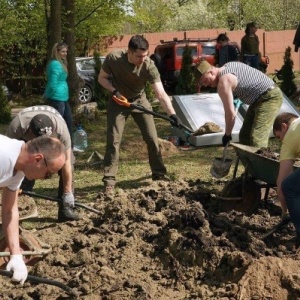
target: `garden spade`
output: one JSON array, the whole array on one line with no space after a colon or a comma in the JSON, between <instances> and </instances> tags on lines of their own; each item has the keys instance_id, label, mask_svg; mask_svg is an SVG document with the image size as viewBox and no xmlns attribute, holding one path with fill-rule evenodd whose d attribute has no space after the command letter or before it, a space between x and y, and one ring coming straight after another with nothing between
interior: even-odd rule
<instances>
[{"instance_id":1,"label":"garden spade","mask_svg":"<svg viewBox=\"0 0 300 300\"><path fill-rule=\"evenodd\" d=\"M226 158L226 154L229 143L224 147L223 152L223 154L221 158L219 157L214 158L210 171L211 175L216 178L220 178L225 177L229 173L232 162L232 159L230 159Z\"/></svg>"}]
</instances>

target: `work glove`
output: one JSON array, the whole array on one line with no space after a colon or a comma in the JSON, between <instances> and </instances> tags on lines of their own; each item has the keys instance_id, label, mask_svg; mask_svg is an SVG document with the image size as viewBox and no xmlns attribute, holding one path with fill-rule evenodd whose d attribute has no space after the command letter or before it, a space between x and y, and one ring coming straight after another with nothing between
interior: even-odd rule
<instances>
[{"instance_id":1,"label":"work glove","mask_svg":"<svg viewBox=\"0 0 300 300\"><path fill-rule=\"evenodd\" d=\"M70 193L64 193L62 197L63 205L65 207L74 207L75 205L75 199L73 193L69 192Z\"/></svg>"},{"instance_id":2,"label":"work glove","mask_svg":"<svg viewBox=\"0 0 300 300\"><path fill-rule=\"evenodd\" d=\"M12 281L19 282L22 286L23 284L27 278L28 274L27 268L23 259L23 256L20 254L17 255L10 255L10 260L7 265L6 268L7 271L11 271L13 272Z\"/></svg>"},{"instance_id":3,"label":"work glove","mask_svg":"<svg viewBox=\"0 0 300 300\"><path fill-rule=\"evenodd\" d=\"M229 135L224 134L224 136L222 138L222 143L224 147L228 144L230 140L232 140L231 134Z\"/></svg>"},{"instance_id":4,"label":"work glove","mask_svg":"<svg viewBox=\"0 0 300 300\"><path fill-rule=\"evenodd\" d=\"M171 121L170 119L170 121L171 125L176 127L180 128L180 127L182 124L181 120L179 118L176 114L174 114L170 116Z\"/></svg>"}]
</instances>

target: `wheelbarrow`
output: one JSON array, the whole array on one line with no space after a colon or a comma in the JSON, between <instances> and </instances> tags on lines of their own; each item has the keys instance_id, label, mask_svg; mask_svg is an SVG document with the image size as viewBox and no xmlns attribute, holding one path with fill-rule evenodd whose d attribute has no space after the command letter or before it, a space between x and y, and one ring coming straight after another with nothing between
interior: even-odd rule
<instances>
[{"instance_id":1,"label":"wheelbarrow","mask_svg":"<svg viewBox=\"0 0 300 300\"><path fill-rule=\"evenodd\" d=\"M277 158L270 158L262 155L258 153L259 148L240 144L236 143L231 143L231 144L235 150L239 160L241 161L245 168L245 176L251 175L252 178L261 182L260 185L267 188L266 189L264 200L267 200L269 189L272 187L276 187L277 183L276 183L279 170L280 164L278 159L279 155L277 155ZM286 225L291 221L289 220L284 220L275 226L262 237L266 238ZM294 170L300 167L299 161L294 164Z\"/></svg>"},{"instance_id":2,"label":"wheelbarrow","mask_svg":"<svg viewBox=\"0 0 300 300\"><path fill-rule=\"evenodd\" d=\"M252 214L258 206L261 199L261 188L264 187L266 188L264 199L267 200L269 189L276 186L277 175L279 170L279 161L275 159L271 159L263 156L257 153L260 148L244 145L237 143L229 143L234 149L237 155L237 162L242 162L245 169L245 171L242 178L235 178L235 174L233 180L226 184L226 185L222 192L220 199L223 200L228 200L221 205L223 210L227 211L232 209L243 212L247 214ZM235 169L234 173L236 173Z\"/></svg>"}]
</instances>

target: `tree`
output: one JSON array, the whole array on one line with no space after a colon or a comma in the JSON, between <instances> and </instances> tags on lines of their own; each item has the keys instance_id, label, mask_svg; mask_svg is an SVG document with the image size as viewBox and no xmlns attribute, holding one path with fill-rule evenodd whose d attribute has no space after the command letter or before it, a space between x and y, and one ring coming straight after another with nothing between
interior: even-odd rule
<instances>
[{"instance_id":1,"label":"tree","mask_svg":"<svg viewBox=\"0 0 300 300\"><path fill-rule=\"evenodd\" d=\"M182 59L182 66L181 68L177 86L176 87L176 93L179 95L186 95L195 93L196 89L196 88L192 65L192 51L190 47L186 46L184 49Z\"/></svg>"},{"instance_id":2,"label":"tree","mask_svg":"<svg viewBox=\"0 0 300 300\"><path fill-rule=\"evenodd\" d=\"M285 52L284 59L284 64L281 70L282 77L282 81L280 85L281 90L288 96L292 96L297 89L296 83L295 85L294 81L295 75L294 76L293 67L294 64L292 59L291 58L291 47L287 47Z\"/></svg>"}]
</instances>

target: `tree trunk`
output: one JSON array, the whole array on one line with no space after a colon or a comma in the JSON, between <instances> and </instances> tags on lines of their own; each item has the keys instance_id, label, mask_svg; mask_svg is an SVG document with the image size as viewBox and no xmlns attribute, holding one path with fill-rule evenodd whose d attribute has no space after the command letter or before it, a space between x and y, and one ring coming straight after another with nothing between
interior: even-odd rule
<instances>
[{"instance_id":1,"label":"tree trunk","mask_svg":"<svg viewBox=\"0 0 300 300\"><path fill-rule=\"evenodd\" d=\"M62 41L62 37L61 32L62 32L61 19L61 0L50 0L50 15L47 15L47 1L45 1L45 6L47 25L47 35L48 39L47 52L47 60L48 62L51 56L52 48L54 44Z\"/></svg>"},{"instance_id":2,"label":"tree trunk","mask_svg":"<svg viewBox=\"0 0 300 300\"><path fill-rule=\"evenodd\" d=\"M63 35L68 46L68 79L70 91L70 103L73 108L78 105L79 85L79 79L77 71L75 57L76 59L75 48L75 36L74 32L75 22L75 0L71 0L67 1L63 1L63 11L66 12L65 16L64 29L65 31Z\"/></svg>"}]
</instances>

